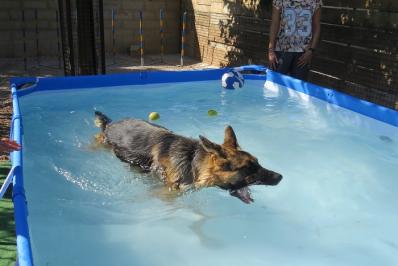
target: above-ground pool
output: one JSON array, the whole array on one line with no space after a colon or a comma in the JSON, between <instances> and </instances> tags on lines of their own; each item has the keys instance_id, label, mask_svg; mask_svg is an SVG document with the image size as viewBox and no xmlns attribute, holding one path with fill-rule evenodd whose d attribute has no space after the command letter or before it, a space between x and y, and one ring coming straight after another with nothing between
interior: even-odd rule
<instances>
[{"instance_id":1,"label":"above-ground pool","mask_svg":"<svg viewBox=\"0 0 398 266\"><path fill-rule=\"evenodd\" d=\"M114 76L110 81L105 77L41 79L36 88L18 90L24 132L23 149L25 194L28 205L28 221L32 254L35 265L244 265L385 265L398 265L398 177L398 133L396 112L269 72L269 78L264 87L265 75L248 75L243 89L227 90L221 88L220 79L224 69L198 72L157 74L153 73ZM234 129L241 147L255 156L264 167L281 173L285 178L276 187L252 186L252 195L255 201L248 206L221 189L209 188L176 197L166 191L160 181L147 174L139 173L118 159L109 150L96 148L91 145L94 135L100 131L93 124L95 109L105 113L115 121L127 117L147 119L149 113L155 111L161 115L156 123L184 136L195 138L200 134L217 143L222 143L225 125L231 125ZM385 120L383 122L338 106L334 103L348 107L352 103L361 112ZM218 111L218 116L207 116L209 108ZM306 93L322 97L332 103L310 96ZM193 82L186 76L193 75Z\"/></svg>"}]
</instances>

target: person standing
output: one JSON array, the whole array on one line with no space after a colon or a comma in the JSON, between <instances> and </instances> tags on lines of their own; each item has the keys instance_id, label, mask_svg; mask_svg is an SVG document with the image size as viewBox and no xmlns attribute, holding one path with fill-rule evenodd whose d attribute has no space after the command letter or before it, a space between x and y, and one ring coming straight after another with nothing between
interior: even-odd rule
<instances>
[{"instance_id":1,"label":"person standing","mask_svg":"<svg viewBox=\"0 0 398 266\"><path fill-rule=\"evenodd\" d=\"M320 24L322 0L273 0L272 17L270 32L270 38L268 48L268 53L269 67L273 70L306 81L308 77L310 63L320 38Z\"/></svg>"}]
</instances>

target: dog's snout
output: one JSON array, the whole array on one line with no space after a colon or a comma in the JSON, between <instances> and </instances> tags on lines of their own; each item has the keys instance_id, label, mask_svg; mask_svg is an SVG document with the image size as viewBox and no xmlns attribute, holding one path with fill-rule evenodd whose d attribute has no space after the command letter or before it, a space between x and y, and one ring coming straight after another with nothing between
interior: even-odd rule
<instances>
[{"instance_id":1,"label":"dog's snout","mask_svg":"<svg viewBox=\"0 0 398 266\"><path fill-rule=\"evenodd\" d=\"M259 172L260 176L262 176L261 181L256 184L270 185L273 186L275 185L278 185L281 180L282 180L283 176L280 174L276 172L262 168Z\"/></svg>"},{"instance_id":2,"label":"dog's snout","mask_svg":"<svg viewBox=\"0 0 398 266\"><path fill-rule=\"evenodd\" d=\"M275 173L274 174L272 178L272 181L271 185L276 185L282 180L283 176L281 174Z\"/></svg>"}]
</instances>

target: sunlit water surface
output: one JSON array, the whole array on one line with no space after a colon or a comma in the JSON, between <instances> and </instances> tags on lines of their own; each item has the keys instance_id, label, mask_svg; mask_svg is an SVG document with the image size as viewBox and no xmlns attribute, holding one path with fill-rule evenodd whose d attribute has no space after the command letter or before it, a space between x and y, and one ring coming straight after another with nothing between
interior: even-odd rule
<instances>
[{"instance_id":1,"label":"sunlit water surface","mask_svg":"<svg viewBox=\"0 0 398 266\"><path fill-rule=\"evenodd\" d=\"M264 89L262 81L247 81L243 89L232 91L221 90L219 81L161 84L32 93L20 99L24 126L24 168L33 254L36 265L174 265L240 265L306 265L398 265L398 129L385 124L288 89L269 86ZM247 205L220 189L210 188L173 198L164 193L162 184L152 177L134 172L107 150L89 148L93 137L99 130L93 125L94 110L100 110L115 120L130 117L146 119L150 112L157 111L161 118L156 122L182 135L196 138L201 134L218 143L222 143L225 124L231 125L235 130L240 146L257 157L263 166L283 174L284 178L277 187L252 187L253 204ZM217 110L218 116L210 117L206 114L209 109Z\"/></svg>"}]
</instances>

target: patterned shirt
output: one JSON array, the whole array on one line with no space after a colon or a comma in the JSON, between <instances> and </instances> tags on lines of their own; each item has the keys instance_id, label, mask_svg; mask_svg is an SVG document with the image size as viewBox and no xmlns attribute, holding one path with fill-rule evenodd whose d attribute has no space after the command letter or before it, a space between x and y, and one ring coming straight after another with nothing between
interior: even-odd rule
<instances>
[{"instance_id":1,"label":"patterned shirt","mask_svg":"<svg viewBox=\"0 0 398 266\"><path fill-rule=\"evenodd\" d=\"M296 52L303 52L308 46L312 37L312 18L316 10L322 6L322 0L273 0L273 6L281 12L281 18L279 32L276 41L275 51Z\"/></svg>"}]
</instances>

